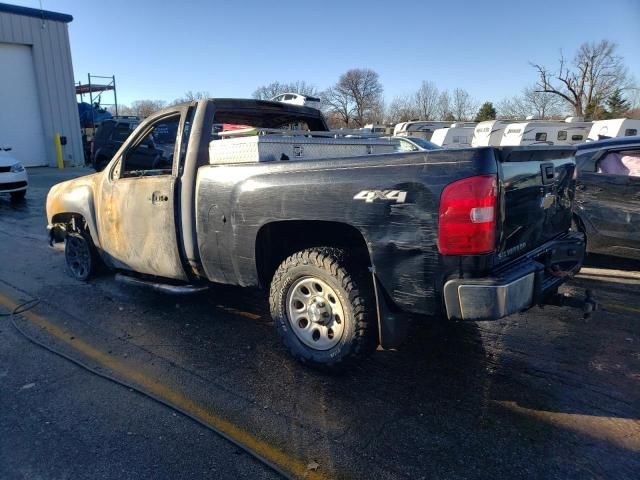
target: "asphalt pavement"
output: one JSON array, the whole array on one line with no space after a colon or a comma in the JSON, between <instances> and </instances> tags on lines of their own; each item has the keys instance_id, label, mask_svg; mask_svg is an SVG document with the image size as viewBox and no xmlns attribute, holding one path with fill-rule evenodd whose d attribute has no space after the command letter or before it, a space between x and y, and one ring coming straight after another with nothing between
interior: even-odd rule
<instances>
[{"instance_id":1,"label":"asphalt pavement","mask_svg":"<svg viewBox=\"0 0 640 480\"><path fill-rule=\"evenodd\" d=\"M545 307L495 322L445 324L431 317L413 325L409 342L397 351L378 351L366 362L342 375L323 374L295 363L277 341L263 291L217 286L198 296L176 298L118 283L107 273L87 283L74 281L65 271L63 250L47 246L43 201L51 184L89 171L85 170L30 169L30 188L25 202L17 204L0 195L0 312L6 313L28 299L40 300L33 309L15 317L16 324L29 335L99 373L106 374L134 388L118 385L27 341L3 315L0 324L0 478L50 479L195 478L278 478L278 474L231 441L261 455L278 468L302 478L616 478L637 478L640 467L640 264L603 257L590 258L586 269L563 290L576 295L590 287L604 307L586 322L578 310L565 307ZM170 408L137 392L138 389L174 407ZM213 432L207 425L224 434L230 441Z\"/></svg>"}]
</instances>

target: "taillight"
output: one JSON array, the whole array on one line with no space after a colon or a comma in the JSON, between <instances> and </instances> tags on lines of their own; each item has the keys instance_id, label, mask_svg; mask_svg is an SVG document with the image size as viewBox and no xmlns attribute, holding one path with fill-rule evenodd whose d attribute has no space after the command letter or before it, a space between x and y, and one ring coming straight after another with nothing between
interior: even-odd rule
<instances>
[{"instance_id":1,"label":"taillight","mask_svg":"<svg viewBox=\"0 0 640 480\"><path fill-rule=\"evenodd\" d=\"M484 175L463 179L446 186L441 194L439 216L439 226L438 247L441 254L446 255L471 255L489 253L495 250L496 226L497 184L496 175Z\"/></svg>"}]
</instances>

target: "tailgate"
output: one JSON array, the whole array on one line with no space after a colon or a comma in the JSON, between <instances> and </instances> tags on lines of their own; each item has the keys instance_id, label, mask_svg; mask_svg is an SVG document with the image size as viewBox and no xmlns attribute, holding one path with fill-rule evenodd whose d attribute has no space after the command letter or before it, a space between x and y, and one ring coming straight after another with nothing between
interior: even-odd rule
<instances>
[{"instance_id":1,"label":"tailgate","mask_svg":"<svg viewBox=\"0 0 640 480\"><path fill-rule=\"evenodd\" d=\"M541 147L519 147L497 149L497 157L499 162L501 185L501 211L502 227L499 232L497 259L498 264L523 254L569 230L571 225L572 213L572 205L575 189L575 147L539 146Z\"/></svg>"}]
</instances>

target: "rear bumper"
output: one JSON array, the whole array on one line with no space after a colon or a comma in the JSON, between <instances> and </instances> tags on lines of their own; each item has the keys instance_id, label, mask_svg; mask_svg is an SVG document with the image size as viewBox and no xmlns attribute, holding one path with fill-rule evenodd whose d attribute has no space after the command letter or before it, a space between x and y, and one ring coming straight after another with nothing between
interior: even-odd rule
<instances>
[{"instance_id":1,"label":"rear bumper","mask_svg":"<svg viewBox=\"0 0 640 480\"><path fill-rule=\"evenodd\" d=\"M453 279L446 282L444 288L444 300L448 318L460 320L496 320L517 312L523 311L535 305L543 302L546 297L555 292L559 285L578 272L583 262L585 247L584 237L581 233L573 232L561 238L551 241L522 257L515 262L499 269L490 277L470 279Z\"/></svg>"}]
</instances>

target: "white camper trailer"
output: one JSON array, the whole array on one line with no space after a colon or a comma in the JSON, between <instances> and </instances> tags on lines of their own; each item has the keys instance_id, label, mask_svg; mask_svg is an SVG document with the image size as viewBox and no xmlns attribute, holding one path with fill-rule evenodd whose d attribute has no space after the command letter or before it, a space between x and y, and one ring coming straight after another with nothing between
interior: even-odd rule
<instances>
[{"instance_id":1,"label":"white camper trailer","mask_svg":"<svg viewBox=\"0 0 640 480\"><path fill-rule=\"evenodd\" d=\"M422 138L426 140L430 140L433 134L436 129L443 128L451 126L452 122L440 121L409 121L399 123L394 127L393 136L412 136Z\"/></svg>"},{"instance_id":2,"label":"white camper trailer","mask_svg":"<svg viewBox=\"0 0 640 480\"><path fill-rule=\"evenodd\" d=\"M431 142L444 148L466 147L470 147L475 127L476 126L464 126L465 124L456 123L451 125L451 127L436 129L431 138Z\"/></svg>"},{"instance_id":3,"label":"white camper trailer","mask_svg":"<svg viewBox=\"0 0 640 480\"><path fill-rule=\"evenodd\" d=\"M505 127L500 145L503 146L519 146L540 144L557 145L571 145L585 142L591 125L590 122L575 121L575 119L571 118L564 122L558 121L536 121L516 123L511 123Z\"/></svg>"},{"instance_id":4,"label":"white camper trailer","mask_svg":"<svg viewBox=\"0 0 640 480\"><path fill-rule=\"evenodd\" d=\"M594 122L589 132L588 137L589 140L599 140L604 138L608 138L630 136L634 136L639 135L640 129L640 120L634 119L620 118L622 119L599 120Z\"/></svg>"},{"instance_id":5,"label":"white camper trailer","mask_svg":"<svg viewBox=\"0 0 640 480\"><path fill-rule=\"evenodd\" d=\"M492 146L499 146L501 143L504 131L506 127L514 122L511 120L489 120L478 123L475 128L471 142L471 147Z\"/></svg>"}]
</instances>

